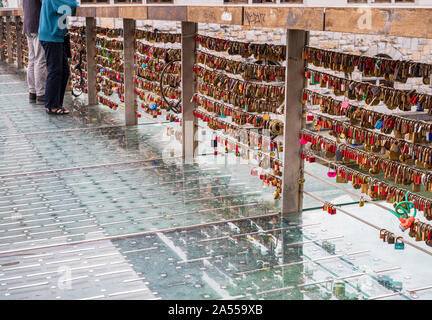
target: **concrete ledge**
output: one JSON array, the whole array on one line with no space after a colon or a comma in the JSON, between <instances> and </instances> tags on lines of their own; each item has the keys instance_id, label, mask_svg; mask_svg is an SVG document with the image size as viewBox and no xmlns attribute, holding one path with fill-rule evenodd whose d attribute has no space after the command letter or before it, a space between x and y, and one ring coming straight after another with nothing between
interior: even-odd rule
<instances>
[{"instance_id":1,"label":"concrete ledge","mask_svg":"<svg viewBox=\"0 0 432 320\"><path fill-rule=\"evenodd\" d=\"M345 32L351 33L383 35L405 37L428 38L432 38L432 9L406 8L327 8L325 16L325 26L324 31Z\"/></svg>"},{"instance_id":2,"label":"concrete ledge","mask_svg":"<svg viewBox=\"0 0 432 320\"><path fill-rule=\"evenodd\" d=\"M297 30L342 32L362 34L384 35L405 37L428 38L432 39L432 7L408 6L358 6L350 5L343 7L317 7L297 5L280 5L276 6L256 5L193 6L179 5L83 5L77 9L77 16L85 17L126 18L140 20L182 21L221 24L241 25L245 27L274 28ZM0 16L11 16L22 15L21 9L0 9Z\"/></svg>"}]
</instances>

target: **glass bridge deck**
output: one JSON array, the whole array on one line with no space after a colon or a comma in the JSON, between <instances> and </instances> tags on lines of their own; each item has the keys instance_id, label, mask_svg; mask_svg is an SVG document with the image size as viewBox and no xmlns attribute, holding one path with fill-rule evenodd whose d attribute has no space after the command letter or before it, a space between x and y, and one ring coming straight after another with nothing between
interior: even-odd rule
<instances>
[{"instance_id":1,"label":"glass bridge deck","mask_svg":"<svg viewBox=\"0 0 432 320\"><path fill-rule=\"evenodd\" d=\"M279 203L273 199L271 188L263 187L258 179L250 175L250 167L237 161L232 155L210 155L203 151L191 164L181 161L181 145L166 131L169 124L140 119L140 125L125 128L122 124L122 111L112 111L102 107L76 107L70 117L47 116L42 106L29 105L25 83L3 66L0 73L0 299L431 299L432 280L428 271L432 259L430 255L409 246L400 252L380 241L376 230L342 213L333 216L323 213L319 202L308 196L304 198L304 213L283 217L278 213ZM344 205L345 209L384 228L395 228L394 218L372 204L359 208L355 198L321 181L307 177L306 190L329 201ZM308 164L306 170L325 176L325 167Z\"/></svg>"}]
</instances>

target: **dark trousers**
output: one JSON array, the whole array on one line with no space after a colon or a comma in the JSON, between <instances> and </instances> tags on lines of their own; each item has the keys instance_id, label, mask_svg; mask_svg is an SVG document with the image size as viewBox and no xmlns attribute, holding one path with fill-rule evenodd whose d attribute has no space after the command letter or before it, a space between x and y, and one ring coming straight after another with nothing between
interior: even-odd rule
<instances>
[{"instance_id":1,"label":"dark trousers","mask_svg":"<svg viewBox=\"0 0 432 320\"><path fill-rule=\"evenodd\" d=\"M47 69L47 75L45 91L45 108L62 108L66 87L68 83L69 73L69 66L67 56L67 49L64 43L40 41L45 53Z\"/></svg>"}]
</instances>

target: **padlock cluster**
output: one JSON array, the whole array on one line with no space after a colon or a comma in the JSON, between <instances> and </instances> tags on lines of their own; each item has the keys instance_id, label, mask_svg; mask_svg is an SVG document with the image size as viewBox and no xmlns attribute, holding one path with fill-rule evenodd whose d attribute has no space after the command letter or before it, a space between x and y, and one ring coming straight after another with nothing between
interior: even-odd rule
<instances>
[{"instance_id":1,"label":"padlock cluster","mask_svg":"<svg viewBox=\"0 0 432 320\"><path fill-rule=\"evenodd\" d=\"M410 225L408 235L416 241L418 242L420 241L424 241L426 245L432 247L432 225L428 224L429 223L422 222L418 219L414 219L416 220Z\"/></svg>"},{"instance_id":2,"label":"padlock cluster","mask_svg":"<svg viewBox=\"0 0 432 320\"><path fill-rule=\"evenodd\" d=\"M394 292L398 292L402 291L403 285L404 284L400 281L395 281L389 276L385 275L377 279L378 283L379 283L386 288Z\"/></svg>"},{"instance_id":3,"label":"padlock cluster","mask_svg":"<svg viewBox=\"0 0 432 320\"><path fill-rule=\"evenodd\" d=\"M240 55L245 59L253 56L255 59L262 61L266 60L275 62L284 61L286 56L286 46L282 45L274 45L265 43L263 44L248 43L217 38L202 35L198 35L193 39L203 48L218 52L226 52L230 55Z\"/></svg>"},{"instance_id":4,"label":"padlock cluster","mask_svg":"<svg viewBox=\"0 0 432 320\"><path fill-rule=\"evenodd\" d=\"M233 153L237 157L257 165L258 166L251 169L251 175L259 177L263 182L263 186L269 187L277 187L273 195L275 199L280 199L282 170L282 161L270 156L265 153L251 149L244 140L240 139L241 142L228 136L220 136L215 133L215 137L211 141L211 147L214 148L214 155L217 156L221 150L222 153ZM250 138L246 135L245 139Z\"/></svg>"},{"instance_id":5,"label":"padlock cluster","mask_svg":"<svg viewBox=\"0 0 432 320\"><path fill-rule=\"evenodd\" d=\"M256 168L252 168L254 169L251 169L251 175L253 176L257 176L261 180L264 187L276 187L276 189L273 194L273 196L275 200L279 200L281 198L282 186L282 181L280 177L279 177L275 174L268 174L261 171Z\"/></svg>"},{"instance_id":6,"label":"padlock cluster","mask_svg":"<svg viewBox=\"0 0 432 320\"><path fill-rule=\"evenodd\" d=\"M222 100L240 108L244 108L245 111L262 113L264 112L279 113L283 109L279 106L284 103L285 86L281 84L277 85L271 85L264 83L260 80L255 82L240 80L230 75L197 64L193 70L196 77L199 81L200 85L198 89L200 93L218 100Z\"/></svg>"},{"instance_id":7,"label":"padlock cluster","mask_svg":"<svg viewBox=\"0 0 432 320\"><path fill-rule=\"evenodd\" d=\"M136 29L134 78L135 86L137 117L141 117L141 110L155 117L162 115L162 110L168 110L167 105L163 99L160 84L162 71L166 64L166 59L181 59L181 50L167 47L159 47L164 44L173 45L179 45L180 37L166 33L152 32ZM123 47L123 31L120 27L115 29L109 28L96 27L95 48L95 61L97 70L96 87L98 102L114 110L124 106L124 70ZM88 93L87 81L86 40L85 27L73 26L70 30L72 55L70 67L71 71L72 86L76 91L81 84L83 92ZM168 100L177 100L181 99L180 78L180 63L166 69L163 81L163 93ZM174 122L180 122L181 118L176 114L167 114L165 119Z\"/></svg>"},{"instance_id":8,"label":"padlock cluster","mask_svg":"<svg viewBox=\"0 0 432 320\"><path fill-rule=\"evenodd\" d=\"M257 143L256 136L251 132L244 131L244 135L240 136L236 139L232 138L229 136L222 136L214 132L215 138L211 143L213 148L215 148L215 155L218 155L217 147L222 146L224 147L223 151L227 153L231 151L235 151L237 157L241 157L246 160L250 159L251 156L255 159L259 159L259 167L266 169L273 168L278 176L282 175L281 171L282 163L279 159L282 149L282 145L276 142L271 142L267 140L263 140ZM250 148L252 145L254 149ZM269 153L263 151L269 151Z\"/></svg>"},{"instance_id":9,"label":"padlock cluster","mask_svg":"<svg viewBox=\"0 0 432 320\"><path fill-rule=\"evenodd\" d=\"M403 250L405 247L405 245L403 241L403 237L397 236L393 233L385 229L381 229L379 234L380 240L381 238L383 242L387 242L388 244L392 244L396 250Z\"/></svg>"},{"instance_id":10,"label":"padlock cluster","mask_svg":"<svg viewBox=\"0 0 432 320\"><path fill-rule=\"evenodd\" d=\"M283 134L283 123L276 115L283 113L285 68L281 66L247 63L243 62L239 64L227 58L217 58L217 54L201 51L197 56L195 71L208 72L202 68L209 68L213 65L218 70L224 65L227 72L223 81L231 81L229 76L242 74L245 80L237 81L235 90L227 90L237 94L229 98L225 93L219 101L212 95L205 95L200 89L205 83L204 79L198 83L198 92L193 96L196 104L195 116L207 123L211 129L222 131L222 135L216 134L216 138L224 153L231 152L244 159L249 159L258 166L263 185L276 187L274 197L279 200L281 191L282 161L282 140L274 138ZM172 34L135 29L135 86L137 117L141 117L144 112L155 118L161 116L172 122L181 122L179 115L169 111L167 104L162 98L162 94L170 101L177 101L181 98L180 77L180 64L172 64L166 69L167 62L181 59L180 36ZM123 29L112 29L96 27L96 40L95 59L97 69L97 89L99 102L115 110L121 106L124 101ZM81 76L87 84L87 65L85 59L81 59L82 73L75 68L80 59L79 49L85 46L85 34L85 27L75 27L71 29L73 54L71 66L73 84L81 82ZM251 126L258 130L242 130L243 138L239 138L241 129L245 126ZM162 71L165 67L165 75L162 80L162 93L160 84ZM230 104L230 99L237 99L234 105ZM213 153L218 154L217 147ZM267 51L272 51L270 46Z\"/></svg>"},{"instance_id":11,"label":"padlock cluster","mask_svg":"<svg viewBox=\"0 0 432 320\"><path fill-rule=\"evenodd\" d=\"M181 51L180 46L181 36L177 34L154 31L148 31L137 29L135 31L135 92L138 98L137 105L138 111L136 116L141 117L141 112L144 112L155 118L159 116L164 116L167 121L174 122L181 122L181 117L177 114L171 111L169 105L177 105L181 97L181 71L180 67ZM178 61L167 66L169 61Z\"/></svg>"},{"instance_id":12,"label":"padlock cluster","mask_svg":"<svg viewBox=\"0 0 432 320\"><path fill-rule=\"evenodd\" d=\"M336 214L336 207L335 205L330 203L331 202L325 202L323 206L323 211L327 212L328 214L332 215Z\"/></svg>"},{"instance_id":13,"label":"padlock cluster","mask_svg":"<svg viewBox=\"0 0 432 320\"><path fill-rule=\"evenodd\" d=\"M79 92L88 93L87 76L87 60L86 37L86 32L85 27L81 26L72 26L68 31L70 36L71 50L72 56L70 59L70 72L71 82L70 82L72 89Z\"/></svg>"},{"instance_id":14,"label":"padlock cluster","mask_svg":"<svg viewBox=\"0 0 432 320\"><path fill-rule=\"evenodd\" d=\"M8 50L7 46L8 46L6 39L7 34L6 31L6 17L0 16L0 26L1 24L0 31L0 39L2 39L2 43L0 43L0 54L3 60L8 58Z\"/></svg>"},{"instance_id":15,"label":"padlock cluster","mask_svg":"<svg viewBox=\"0 0 432 320\"><path fill-rule=\"evenodd\" d=\"M223 153L232 152L238 157L249 161L257 167L251 170L252 175L268 175L273 179L282 176L282 136L284 129L284 124L280 115L284 113L285 87L285 67L278 63L284 60L284 46L266 45L261 45L243 42L234 42L199 35L194 39L197 43L196 62L193 69L197 83L197 91L192 99L196 106L194 114L199 124L203 123L213 130L216 137L213 143L219 145ZM253 63L245 59L252 56L260 61ZM277 189L274 195L276 199L280 198L281 190ZM216 155L221 152L215 148L214 153ZM238 55L242 56L242 60L238 60Z\"/></svg>"},{"instance_id":16,"label":"padlock cluster","mask_svg":"<svg viewBox=\"0 0 432 320\"><path fill-rule=\"evenodd\" d=\"M432 75L432 65L415 61L404 61L391 59L377 56L373 57L364 55L360 55L362 56L307 46L303 50L302 57L317 67L321 67L350 74L357 68L365 77L381 77L388 81L406 83L408 78L423 78L423 83L427 85L431 83L430 79Z\"/></svg>"},{"instance_id":17,"label":"padlock cluster","mask_svg":"<svg viewBox=\"0 0 432 320\"><path fill-rule=\"evenodd\" d=\"M10 34L12 50L12 58L11 62L15 64L17 60L17 27L20 28L19 24L18 23L18 27L14 18L11 18L10 21Z\"/></svg>"},{"instance_id":18,"label":"padlock cluster","mask_svg":"<svg viewBox=\"0 0 432 320\"><path fill-rule=\"evenodd\" d=\"M316 162L316 157L313 155L309 155L304 152L302 154L302 159L310 163L312 163Z\"/></svg>"},{"instance_id":19,"label":"padlock cluster","mask_svg":"<svg viewBox=\"0 0 432 320\"><path fill-rule=\"evenodd\" d=\"M123 50L123 30L119 28L114 29L97 27L96 29L95 46L95 61L97 70L96 85L97 94L99 103L105 105L114 110L118 109L124 103L124 73Z\"/></svg>"},{"instance_id":20,"label":"padlock cluster","mask_svg":"<svg viewBox=\"0 0 432 320\"><path fill-rule=\"evenodd\" d=\"M376 106L381 103L391 110L398 109L402 111L410 111L414 105L420 112L425 109L432 110L432 96L418 92L415 89L411 91L380 86L366 82L357 81L340 77L327 73L308 68L307 67L303 73L305 78L310 80L311 85L319 85L322 87L332 89L336 96L344 95L352 100L364 101L368 105Z\"/></svg>"},{"instance_id":21,"label":"padlock cluster","mask_svg":"<svg viewBox=\"0 0 432 320\"><path fill-rule=\"evenodd\" d=\"M335 137L336 143L330 140L326 151L329 151L326 156L330 159L336 158L337 161L342 161L347 164L356 164L362 167L361 169L369 172L370 175L375 176L384 173L386 178L395 174L399 171L406 171L404 178L398 175L394 183L408 185L413 183L412 192L419 192L418 187L423 184L427 191L432 192L432 174L426 173L421 169L432 169L432 161L429 165L429 159L432 155L432 148L422 145L390 137L388 135L376 133L367 129L361 129L354 125L344 123L344 122L327 116L319 115L314 120L314 126L328 131L329 135ZM311 141L314 146L311 150L319 151L320 146ZM342 142L341 138L345 140L346 144L337 145L337 141ZM357 146L364 146L363 150Z\"/></svg>"},{"instance_id":22,"label":"padlock cluster","mask_svg":"<svg viewBox=\"0 0 432 320\"><path fill-rule=\"evenodd\" d=\"M336 178L336 182L347 184L351 182L353 187L375 200L384 200L390 203L403 201L407 192L406 187L410 186L411 190L407 200L412 202L417 210L423 211L425 219L432 220L432 200L425 194L432 194L432 149L429 145L432 141L432 127L431 122L412 117L413 110L423 116L425 109L432 113L432 95L424 93L429 88L407 90L398 83L406 83L408 78L421 77L425 86L430 84L432 65L413 61L405 61L374 57L361 56L305 46L302 56L306 63L303 75L307 82L307 87L303 91L301 98L306 126L300 134L300 141L304 146L304 153L310 156L316 156L338 169L333 173L329 171L328 176ZM353 79L350 75L356 70L366 77L377 77L380 81L380 85L359 79ZM383 112L384 108L391 109L399 112Z\"/></svg>"},{"instance_id":23,"label":"padlock cluster","mask_svg":"<svg viewBox=\"0 0 432 320\"><path fill-rule=\"evenodd\" d=\"M9 33L7 33L6 22L7 17L0 17L0 55L3 59L11 62L18 65L18 41L20 41L21 49L21 59L23 67L26 68L28 65L28 45L26 36L22 33L23 29L23 24L22 17L17 16L15 17L9 17ZM8 55L8 49L7 36L9 36L11 41L12 56L10 58Z\"/></svg>"},{"instance_id":24,"label":"padlock cluster","mask_svg":"<svg viewBox=\"0 0 432 320\"><path fill-rule=\"evenodd\" d=\"M347 166L340 164L336 164L337 169L332 176L328 173L328 177L335 177L337 183L342 183L346 184L351 183L354 189L359 189L364 194L375 200L384 200L388 203L400 202L404 200L407 192L407 190L377 179L376 178L357 170L353 169L352 166ZM414 206L417 210L423 211L424 215L427 220L432 220L432 200L421 195L413 193L408 193L408 200L413 202ZM306 151L304 153L310 156L315 156L316 152ZM310 140L314 143L322 138L317 138L317 140Z\"/></svg>"},{"instance_id":25,"label":"padlock cluster","mask_svg":"<svg viewBox=\"0 0 432 320\"><path fill-rule=\"evenodd\" d=\"M22 58L23 67L26 68L28 67L28 45L27 38L24 36L22 36L21 39L21 44L22 54L21 58ZM22 31L23 29L23 20L20 16L19 20L19 24Z\"/></svg>"}]
</instances>

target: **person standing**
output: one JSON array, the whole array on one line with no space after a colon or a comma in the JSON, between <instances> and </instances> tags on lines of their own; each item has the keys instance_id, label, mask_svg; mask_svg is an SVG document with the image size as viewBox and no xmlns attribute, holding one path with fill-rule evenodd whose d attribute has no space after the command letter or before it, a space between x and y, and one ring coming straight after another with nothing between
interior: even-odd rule
<instances>
[{"instance_id":1,"label":"person standing","mask_svg":"<svg viewBox=\"0 0 432 320\"><path fill-rule=\"evenodd\" d=\"M29 102L38 104L39 105L44 105L45 101L45 87L47 74L46 65L45 54L38 37L39 21L40 13L42 4L41 0L24 0L22 5L24 18L23 25L23 32L26 36L28 44L28 59L27 82L29 90Z\"/></svg>"},{"instance_id":2,"label":"person standing","mask_svg":"<svg viewBox=\"0 0 432 320\"><path fill-rule=\"evenodd\" d=\"M67 32L66 17L74 13L79 4L76 0L43 0L40 17L39 30L39 38L45 53L48 73L46 82L45 101L45 106L47 113L61 115L69 114L70 112L63 107L63 101L69 77L69 69L68 56L70 56L70 44Z\"/></svg>"}]
</instances>

